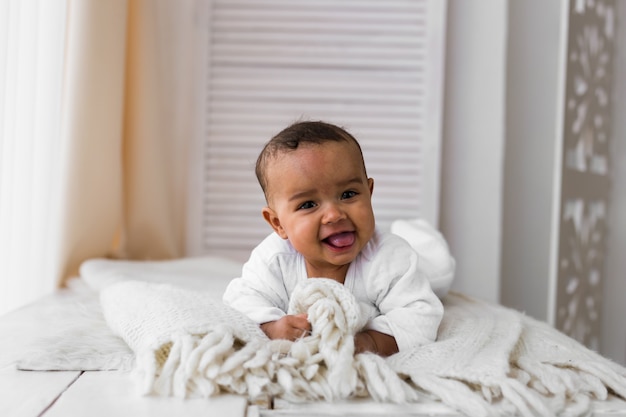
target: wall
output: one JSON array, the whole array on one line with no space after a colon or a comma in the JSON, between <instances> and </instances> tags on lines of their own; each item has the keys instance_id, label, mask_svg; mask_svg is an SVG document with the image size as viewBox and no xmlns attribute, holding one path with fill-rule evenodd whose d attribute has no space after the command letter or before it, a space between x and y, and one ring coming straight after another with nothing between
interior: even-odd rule
<instances>
[{"instance_id":1,"label":"wall","mask_svg":"<svg viewBox=\"0 0 626 417\"><path fill-rule=\"evenodd\" d=\"M502 199L502 172L504 137L505 81L505 60L507 3L497 0L466 0L448 2L448 20L442 153L440 229L448 241L451 251L457 260L457 271L453 289L487 300L497 302L499 298L500 250Z\"/></svg>"},{"instance_id":2,"label":"wall","mask_svg":"<svg viewBox=\"0 0 626 417\"><path fill-rule=\"evenodd\" d=\"M556 191L554 174L557 145L557 124L558 120L559 71L561 43L561 2L546 2L542 0L529 0L524 2L509 2L509 31L507 64L506 137L503 204L502 277L501 299L504 304L526 312L537 319L546 320L548 312L548 280L551 268L551 243L554 195Z\"/></svg>"}]
</instances>

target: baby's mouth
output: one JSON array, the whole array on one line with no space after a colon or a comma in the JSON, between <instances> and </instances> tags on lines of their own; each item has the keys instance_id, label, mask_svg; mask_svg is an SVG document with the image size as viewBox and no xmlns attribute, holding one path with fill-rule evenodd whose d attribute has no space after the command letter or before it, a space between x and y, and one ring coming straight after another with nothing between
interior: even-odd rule
<instances>
[{"instance_id":1,"label":"baby's mouth","mask_svg":"<svg viewBox=\"0 0 626 417\"><path fill-rule=\"evenodd\" d=\"M330 246L336 248L343 248L351 246L355 241L355 232L343 232L339 233L329 236L322 241Z\"/></svg>"}]
</instances>

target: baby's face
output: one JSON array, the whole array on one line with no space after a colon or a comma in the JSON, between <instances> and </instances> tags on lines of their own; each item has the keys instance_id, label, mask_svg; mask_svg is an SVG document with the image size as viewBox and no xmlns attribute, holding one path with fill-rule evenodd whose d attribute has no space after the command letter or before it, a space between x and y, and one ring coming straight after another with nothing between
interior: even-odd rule
<instances>
[{"instance_id":1,"label":"baby's face","mask_svg":"<svg viewBox=\"0 0 626 417\"><path fill-rule=\"evenodd\" d=\"M281 237L289 240L296 250L302 254L306 260L308 276L335 278L343 282L348 267L374 234L375 222L371 202L373 180L366 177L359 152L354 144L346 142L326 142L321 144L306 144L293 151L281 153L268 164L267 173L269 206L263 210L264 217Z\"/></svg>"}]
</instances>

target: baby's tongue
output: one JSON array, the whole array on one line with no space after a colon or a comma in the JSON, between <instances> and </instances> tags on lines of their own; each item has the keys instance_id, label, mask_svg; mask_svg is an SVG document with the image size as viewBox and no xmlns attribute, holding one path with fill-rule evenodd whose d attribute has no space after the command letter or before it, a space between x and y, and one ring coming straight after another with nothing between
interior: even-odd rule
<instances>
[{"instance_id":1,"label":"baby's tongue","mask_svg":"<svg viewBox=\"0 0 626 417\"><path fill-rule=\"evenodd\" d=\"M345 232L337 234L328 237L326 240L328 243L336 247L344 247L349 246L353 244L355 240L355 236L353 232Z\"/></svg>"}]
</instances>

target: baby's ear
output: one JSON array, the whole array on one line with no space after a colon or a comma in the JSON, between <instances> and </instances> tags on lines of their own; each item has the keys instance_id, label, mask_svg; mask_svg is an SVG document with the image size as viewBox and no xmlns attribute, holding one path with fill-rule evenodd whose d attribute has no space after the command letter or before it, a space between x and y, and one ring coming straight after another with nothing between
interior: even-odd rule
<instances>
[{"instance_id":1,"label":"baby's ear","mask_svg":"<svg viewBox=\"0 0 626 417\"><path fill-rule=\"evenodd\" d=\"M281 225L280 221L274 210L269 207L263 207L262 212L263 216L266 221L279 236L284 239L287 239L287 235L285 231Z\"/></svg>"}]
</instances>

